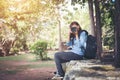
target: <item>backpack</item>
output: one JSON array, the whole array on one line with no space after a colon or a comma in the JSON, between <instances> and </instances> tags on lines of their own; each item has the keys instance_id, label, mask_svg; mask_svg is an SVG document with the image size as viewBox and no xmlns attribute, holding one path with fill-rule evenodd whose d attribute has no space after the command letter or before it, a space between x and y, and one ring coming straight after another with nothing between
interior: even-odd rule
<instances>
[{"instance_id":1,"label":"backpack","mask_svg":"<svg viewBox=\"0 0 120 80\"><path fill-rule=\"evenodd\" d=\"M94 36L87 34L89 33L85 30L81 30L84 31L85 31L87 35L86 48L84 48L85 50L84 57L88 59L95 59L97 50L97 45L96 38Z\"/></svg>"}]
</instances>

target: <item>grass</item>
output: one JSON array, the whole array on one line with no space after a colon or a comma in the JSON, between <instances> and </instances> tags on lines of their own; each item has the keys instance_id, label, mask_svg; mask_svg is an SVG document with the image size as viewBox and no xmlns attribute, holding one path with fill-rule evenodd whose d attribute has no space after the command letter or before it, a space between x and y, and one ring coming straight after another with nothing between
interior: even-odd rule
<instances>
[{"instance_id":1,"label":"grass","mask_svg":"<svg viewBox=\"0 0 120 80\"><path fill-rule=\"evenodd\" d=\"M10 56L0 57L0 61L35 61L36 59L35 60L35 55L33 54L23 54L15 56Z\"/></svg>"},{"instance_id":2,"label":"grass","mask_svg":"<svg viewBox=\"0 0 120 80\"><path fill-rule=\"evenodd\" d=\"M0 61L36 61L36 55L31 53L26 53L28 54L23 54L15 56L10 56L0 57ZM52 59L53 59L54 55L54 53L57 51L48 51L48 55L47 56Z\"/></svg>"}]
</instances>

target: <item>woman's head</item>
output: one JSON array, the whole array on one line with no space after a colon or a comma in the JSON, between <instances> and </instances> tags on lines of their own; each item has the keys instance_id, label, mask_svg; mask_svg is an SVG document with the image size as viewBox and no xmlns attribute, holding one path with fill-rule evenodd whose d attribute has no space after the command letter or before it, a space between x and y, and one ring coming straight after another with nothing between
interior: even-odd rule
<instances>
[{"instance_id":1,"label":"woman's head","mask_svg":"<svg viewBox=\"0 0 120 80\"><path fill-rule=\"evenodd\" d=\"M81 28L78 22L74 21L70 24L70 29L75 29L76 28L78 32L82 29Z\"/></svg>"},{"instance_id":2,"label":"woman's head","mask_svg":"<svg viewBox=\"0 0 120 80\"><path fill-rule=\"evenodd\" d=\"M79 34L81 30L81 28L78 22L74 21L70 24L71 35L70 33L70 42L71 40L73 45L74 43L74 41L73 41L75 37L75 35L77 32L79 37L80 34Z\"/></svg>"}]
</instances>

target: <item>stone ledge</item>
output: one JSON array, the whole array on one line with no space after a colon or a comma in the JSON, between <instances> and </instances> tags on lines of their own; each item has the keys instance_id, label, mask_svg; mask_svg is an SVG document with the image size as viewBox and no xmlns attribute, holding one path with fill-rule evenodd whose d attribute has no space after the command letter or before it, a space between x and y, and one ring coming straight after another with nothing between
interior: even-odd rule
<instances>
[{"instance_id":1,"label":"stone ledge","mask_svg":"<svg viewBox=\"0 0 120 80\"><path fill-rule=\"evenodd\" d=\"M65 72L65 76L63 80L120 80L120 75L119 77L120 73L120 70L116 71L115 72L115 68L111 65L106 65L100 64L102 63L98 60L77 60L79 61L75 60L72 60L72 61L65 63L61 64L63 65L63 69L64 69L66 73Z\"/></svg>"}]
</instances>

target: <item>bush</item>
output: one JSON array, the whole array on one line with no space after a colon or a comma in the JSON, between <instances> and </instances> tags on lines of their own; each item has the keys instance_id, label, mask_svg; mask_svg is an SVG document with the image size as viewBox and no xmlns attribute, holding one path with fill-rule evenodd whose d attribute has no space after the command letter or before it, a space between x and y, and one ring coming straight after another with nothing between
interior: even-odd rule
<instances>
[{"instance_id":1,"label":"bush","mask_svg":"<svg viewBox=\"0 0 120 80\"><path fill-rule=\"evenodd\" d=\"M45 41L38 41L36 42L32 45L30 49L34 51L32 52L37 55L41 60L43 60L47 59L47 52L46 54L47 46L47 42Z\"/></svg>"},{"instance_id":2,"label":"bush","mask_svg":"<svg viewBox=\"0 0 120 80\"><path fill-rule=\"evenodd\" d=\"M10 51L12 55L13 54L17 54L19 51L20 50L16 47L12 47Z\"/></svg>"}]
</instances>

